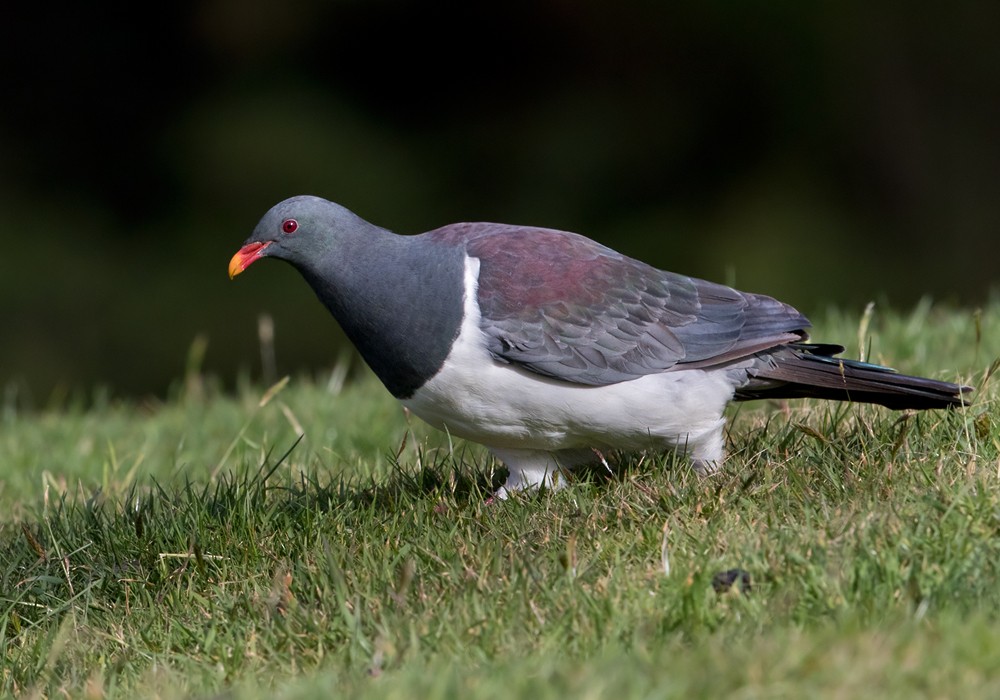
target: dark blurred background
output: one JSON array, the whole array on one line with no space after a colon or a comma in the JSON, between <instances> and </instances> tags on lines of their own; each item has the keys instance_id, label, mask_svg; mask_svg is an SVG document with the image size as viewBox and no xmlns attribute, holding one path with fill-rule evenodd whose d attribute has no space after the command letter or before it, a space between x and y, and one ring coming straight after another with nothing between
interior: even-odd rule
<instances>
[{"instance_id":1,"label":"dark blurred background","mask_svg":"<svg viewBox=\"0 0 1000 700\"><path fill-rule=\"evenodd\" d=\"M760 2L451 2L207 0L140 5L116 3L21 7L5 21L0 122L0 386L22 403L41 407L68 392L104 385L115 395L162 395L183 373L195 338L208 341L201 368L230 386L238 372L260 376L256 318L264 311L274 318L278 371L328 367L336 358L340 332L290 268L272 261L230 283L226 264L266 209L287 196L308 192L339 201L377 224L410 234L462 219L528 223L579 231L659 266L781 297L807 312L877 300L904 309L923 296L964 306L984 302L997 278L1000 219L1000 3L957 1L922 11L908 3Z\"/></svg>"}]
</instances>

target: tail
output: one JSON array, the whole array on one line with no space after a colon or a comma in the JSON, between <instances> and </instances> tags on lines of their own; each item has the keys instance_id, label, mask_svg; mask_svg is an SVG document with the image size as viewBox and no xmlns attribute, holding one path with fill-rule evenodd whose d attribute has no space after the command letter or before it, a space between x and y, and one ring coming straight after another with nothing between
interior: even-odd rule
<instances>
[{"instance_id":1,"label":"tail","mask_svg":"<svg viewBox=\"0 0 1000 700\"><path fill-rule=\"evenodd\" d=\"M965 405L964 394L973 391L971 387L925 378L900 374L893 369L859 361L836 358L836 354L843 352L844 348L838 345L794 343L757 355L758 362L747 371L750 378L747 384L737 389L735 400L812 397L832 400L879 404L892 409L926 409L955 407Z\"/></svg>"}]
</instances>

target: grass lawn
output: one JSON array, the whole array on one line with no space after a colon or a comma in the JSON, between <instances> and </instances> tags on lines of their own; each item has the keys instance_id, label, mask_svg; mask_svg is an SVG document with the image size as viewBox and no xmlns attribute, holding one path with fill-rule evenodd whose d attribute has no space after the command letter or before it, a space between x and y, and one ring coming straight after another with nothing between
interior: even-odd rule
<instances>
[{"instance_id":1,"label":"grass lawn","mask_svg":"<svg viewBox=\"0 0 1000 700\"><path fill-rule=\"evenodd\" d=\"M86 411L69 405L28 414L9 401L0 414L0 691L25 697L428 698L463 697L1000 697L1000 416L993 364L1000 352L1000 302L975 313L922 306L904 316L877 311L866 328L858 316L831 311L816 318L816 341L845 341L856 358L860 341L872 361L977 386L973 405L958 411L902 413L866 406L798 402L735 405L725 473L704 481L671 455L622 456L564 489L485 506L484 498L504 475L482 449L433 432L407 417L373 378L345 385L300 376L271 389L246 385L233 398L192 373L162 405L98 401ZM737 568L747 573L726 590L717 575Z\"/></svg>"}]
</instances>

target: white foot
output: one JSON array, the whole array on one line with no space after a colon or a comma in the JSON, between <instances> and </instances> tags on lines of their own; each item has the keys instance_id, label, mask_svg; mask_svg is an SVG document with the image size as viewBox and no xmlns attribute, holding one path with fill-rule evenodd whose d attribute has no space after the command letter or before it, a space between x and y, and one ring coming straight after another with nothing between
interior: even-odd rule
<instances>
[{"instance_id":1,"label":"white foot","mask_svg":"<svg viewBox=\"0 0 1000 700\"><path fill-rule=\"evenodd\" d=\"M689 435L688 442L688 456L696 473L702 477L710 476L719 471L723 465L724 455L724 421L720 420L716 427L695 437Z\"/></svg>"},{"instance_id":2,"label":"white foot","mask_svg":"<svg viewBox=\"0 0 1000 700\"><path fill-rule=\"evenodd\" d=\"M564 470L572 464L565 464L553 453L535 450L509 449L490 448L491 452L507 466L509 473L508 479L494 496L499 499L506 499L512 492L531 490L543 487L554 490L562 488L568 483Z\"/></svg>"},{"instance_id":3,"label":"white foot","mask_svg":"<svg viewBox=\"0 0 1000 700\"><path fill-rule=\"evenodd\" d=\"M692 459L691 462L695 472L701 477L709 477L721 470L721 461L708 461L696 459Z\"/></svg>"}]
</instances>

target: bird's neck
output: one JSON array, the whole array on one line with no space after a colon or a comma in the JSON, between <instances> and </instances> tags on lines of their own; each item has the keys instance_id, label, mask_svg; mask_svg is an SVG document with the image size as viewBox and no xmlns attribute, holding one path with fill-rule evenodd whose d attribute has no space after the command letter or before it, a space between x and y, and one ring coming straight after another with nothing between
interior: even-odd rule
<instances>
[{"instance_id":1,"label":"bird's neck","mask_svg":"<svg viewBox=\"0 0 1000 700\"><path fill-rule=\"evenodd\" d=\"M396 397L406 398L439 370L459 330L462 314L464 253L460 249L437 246L422 236L400 236L371 225L364 233L320 258L317 265L299 269L320 300L334 316L369 366Z\"/></svg>"}]
</instances>

